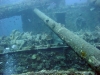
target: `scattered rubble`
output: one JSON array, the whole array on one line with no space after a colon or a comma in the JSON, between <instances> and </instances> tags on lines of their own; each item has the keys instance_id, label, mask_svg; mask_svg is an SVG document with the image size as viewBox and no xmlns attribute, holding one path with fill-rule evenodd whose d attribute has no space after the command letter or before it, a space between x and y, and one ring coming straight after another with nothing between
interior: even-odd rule
<instances>
[{"instance_id":1,"label":"scattered rubble","mask_svg":"<svg viewBox=\"0 0 100 75\"><path fill-rule=\"evenodd\" d=\"M13 30L11 34L9 35L11 36L6 36L0 37L0 53L5 53L19 51L20 49L20 51L36 49L44 47L47 48L51 48L49 47L60 45L60 43L64 45L63 42L58 42L57 44L57 39L55 39L53 35L50 33L51 34L46 33L34 35L32 32L28 32L22 33L16 30Z\"/></svg>"},{"instance_id":2,"label":"scattered rubble","mask_svg":"<svg viewBox=\"0 0 100 75\"><path fill-rule=\"evenodd\" d=\"M13 53L7 54L0 58L1 62L0 64L1 68L0 72L6 71L10 73L10 74L19 75L26 75L24 74L30 75L30 73L33 75L35 74L37 75L41 73L45 74L50 73L52 72L52 74L54 73L63 75L64 72L59 70L68 70L66 73L70 74L69 69L69 68L73 69L71 68L75 69L74 74L75 75L79 74L80 72L80 75L86 73L88 75L91 73L91 75L95 75L95 74L91 72L91 69L86 62L82 58L78 57L76 53L69 47L65 48L55 48L56 50L50 50L49 48L55 45L57 47L61 46L65 46L66 44L56 39L56 40L51 36L45 33L41 34L33 35L34 34L30 32L22 33L16 30L14 30L11 35L6 37L7 36L1 37L0 38L1 42L0 43L0 52L3 53L15 52L19 50L24 52ZM92 44L97 47L100 41L99 34L99 32L95 32L97 31L93 32L85 32L81 34L78 34L80 37L84 39L88 42ZM12 71L10 71L8 67L7 69L7 66L14 70ZM39 50L44 47L45 47L44 50ZM34 51L26 51L30 49L31 50L33 49L33 50ZM6 69L4 70L3 66L6 66ZM44 70L44 72L40 73L42 72L39 70ZM58 71L53 72L52 71L52 70L56 70ZM51 70L51 71L46 71L47 70ZM37 47L37 50L35 50L34 49L36 49ZM59 49L61 49L62 50L57 50ZM34 72L30 72L32 71L34 71ZM13 65L8 65L11 64ZM99 41L96 41L97 40ZM68 48L70 49L67 49ZM37 72L38 71L40 72ZM85 72L82 72L83 71ZM20 74L21 73L23 74Z\"/></svg>"}]
</instances>

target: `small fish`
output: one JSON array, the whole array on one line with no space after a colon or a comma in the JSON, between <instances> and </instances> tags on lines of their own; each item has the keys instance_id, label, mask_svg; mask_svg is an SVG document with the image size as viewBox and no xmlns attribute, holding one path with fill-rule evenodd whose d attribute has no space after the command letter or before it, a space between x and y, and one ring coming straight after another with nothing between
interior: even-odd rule
<instances>
[{"instance_id":1,"label":"small fish","mask_svg":"<svg viewBox=\"0 0 100 75\"><path fill-rule=\"evenodd\" d=\"M89 9L91 10L89 11L92 11L96 8L93 7Z\"/></svg>"},{"instance_id":2,"label":"small fish","mask_svg":"<svg viewBox=\"0 0 100 75\"><path fill-rule=\"evenodd\" d=\"M1 65L3 62L0 62Z\"/></svg>"}]
</instances>

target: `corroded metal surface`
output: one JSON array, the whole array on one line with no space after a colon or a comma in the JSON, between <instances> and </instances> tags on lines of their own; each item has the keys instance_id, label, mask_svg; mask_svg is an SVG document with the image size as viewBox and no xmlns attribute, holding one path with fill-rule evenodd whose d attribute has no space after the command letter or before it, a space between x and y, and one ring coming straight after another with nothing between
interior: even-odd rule
<instances>
[{"instance_id":1,"label":"corroded metal surface","mask_svg":"<svg viewBox=\"0 0 100 75\"><path fill-rule=\"evenodd\" d=\"M53 49L64 48L68 48L68 46L63 46L65 45L61 46L54 45L50 46L45 46L41 47L43 46L39 47L41 46L36 46L32 49L28 50L21 50L11 51L4 53L0 53L0 55L9 54L11 54L21 52L31 51L40 50Z\"/></svg>"},{"instance_id":2,"label":"corroded metal surface","mask_svg":"<svg viewBox=\"0 0 100 75\"><path fill-rule=\"evenodd\" d=\"M47 16L39 10L37 9L32 10L37 14L35 15L37 15L46 23L48 27L56 33L60 38L61 39L66 42L69 46L71 46L76 53L80 55L80 57L84 58L87 62L89 64L93 67L92 68L99 72L100 72L100 56L99 58L100 54L100 50L95 47L84 40L77 35L76 35L72 32L63 26L62 24L58 23L52 19Z\"/></svg>"}]
</instances>

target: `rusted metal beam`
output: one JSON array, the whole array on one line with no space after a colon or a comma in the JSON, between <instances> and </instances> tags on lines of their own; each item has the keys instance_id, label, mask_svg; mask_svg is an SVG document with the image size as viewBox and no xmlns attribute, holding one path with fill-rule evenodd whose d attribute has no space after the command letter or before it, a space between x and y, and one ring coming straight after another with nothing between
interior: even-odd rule
<instances>
[{"instance_id":1,"label":"rusted metal beam","mask_svg":"<svg viewBox=\"0 0 100 75\"><path fill-rule=\"evenodd\" d=\"M31 7L34 7L34 2L30 0L31 1L25 2L25 1L15 4L6 5L0 6L0 19L6 18L19 15L22 15L24 12L25 11L28 9L31 9Z\"/></svg>"}]
</instances>

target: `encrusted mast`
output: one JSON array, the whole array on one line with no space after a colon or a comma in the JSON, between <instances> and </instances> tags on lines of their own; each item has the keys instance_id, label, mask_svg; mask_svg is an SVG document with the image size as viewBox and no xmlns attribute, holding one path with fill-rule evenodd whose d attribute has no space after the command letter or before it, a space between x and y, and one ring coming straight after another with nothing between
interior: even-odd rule
<instances>
[{"instance_id":1,"label":"encrusted mast","mask_svg":"<svg viewBox=\"0 0 100 75\"><path fill-rule=\"evenodd\" d=\"M72 32L70 31L61 24L56 22L47 16L43 13L37 9L32 10L45 22L48 27L50 27L50 29L54 31L58 36L70 46L71 46L76 53L86 60L88 64L92 66L92 68L96 70L98 72L100 72L100 50L96 48L90 44L88 43L84 40L80 38Z\"/></svg>"}]
</instances>

